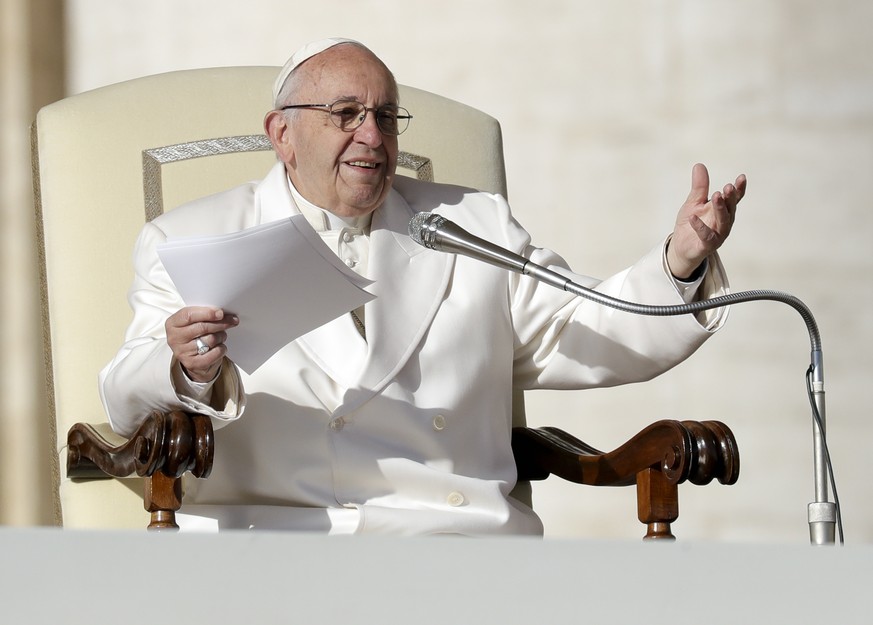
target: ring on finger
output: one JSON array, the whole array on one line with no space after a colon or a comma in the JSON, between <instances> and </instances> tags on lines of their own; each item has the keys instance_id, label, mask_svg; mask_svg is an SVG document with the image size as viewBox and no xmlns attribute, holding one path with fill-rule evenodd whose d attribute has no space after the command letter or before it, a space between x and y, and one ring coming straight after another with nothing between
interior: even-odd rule
<instances>
[{"instance_id":1,"label":"ring on finger","mask_svg":"<svg viewBox=\"0 0 873 625\"><path fill-rule=\"evenodd\" d=\"M198 355L202 355L206 353L211 349L210 346L205 343L202 339L202 337L198 337L195 341L196 346Z\"/></svg>"}]
</instances>

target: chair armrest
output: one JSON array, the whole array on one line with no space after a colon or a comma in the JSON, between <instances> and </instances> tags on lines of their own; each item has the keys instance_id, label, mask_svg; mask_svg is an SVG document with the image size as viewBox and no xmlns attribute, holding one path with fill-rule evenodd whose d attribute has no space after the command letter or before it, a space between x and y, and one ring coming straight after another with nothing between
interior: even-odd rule
<instances>
[{"instance_id":1,"label":"chair armrest","mask_svg":"<svg viewBox=\"0 0 873 625\"><path fill-rule=\"evenodd\" d=\"M576 483L597 486L620 486L637 485L639 519L649 526L648 538L673 538L668 525L678 517L678 484L688 481L698 485L706 485L714 479L725 485L735 484L739 475L739 451L734 435L725 424L715 421L686 421L662 420L649 426L612 452L604 453L557 428L513 428L512 440L519 480L542 480L553 474Z\"/></svg>"},{"instance_id":2,"label":"chair armrest","mask_svg":"<svg viewBox=\"0 0 873 625\"><path fill-rule=\"evenodd\" d=\"M145 507L152 515L149 529L175 529L175 511L181 507L181 476L188 471L198 478L207 478L211 470L214 457L214 436L211 420L206 416L176 411L165 413L155 411L148 416L129 440L110 431L105 424L96 425L77 423L69 430L67 440L67 476L75 480L90 479L122 478L136 476L146 478Z\"/></svg>"}]
</instances>

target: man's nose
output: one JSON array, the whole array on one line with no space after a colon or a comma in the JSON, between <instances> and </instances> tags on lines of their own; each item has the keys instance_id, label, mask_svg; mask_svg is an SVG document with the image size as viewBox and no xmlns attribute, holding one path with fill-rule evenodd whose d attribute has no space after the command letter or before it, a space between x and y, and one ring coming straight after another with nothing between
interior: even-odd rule
<instances>
[{"instance_id":1,"label":"man's nose","mask_svg":"<svg viewBox=\"0 0 873 625\"><path fill-rule=\"evenodd\" d=\"M377 147L383 143L383 135L376 121L376 111L367 111L364 121L355 131L355 137L358 141L366 144L371 147Z\"/></svg>"}]
</instances>

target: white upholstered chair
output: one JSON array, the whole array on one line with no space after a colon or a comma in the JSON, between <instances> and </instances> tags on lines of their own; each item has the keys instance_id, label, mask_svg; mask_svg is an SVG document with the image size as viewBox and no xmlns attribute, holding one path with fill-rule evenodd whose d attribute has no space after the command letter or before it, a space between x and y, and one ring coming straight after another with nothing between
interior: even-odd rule
<instances>
[{"instance_id":1,"label":"white upholstered chair","mask_svg":"<svg viewBox=\"0 0 873 625\"><path fill-rule=\"evenodd\" d=\"M100 473L80 457L91 449L78 443L68 448L68 433L81 421L93 425L77 432L86 438L102 438L112 445L122 445L127 441L110 433L98 396L96 375L118 350L131 315L125 295L132 279L132 248L144 221L189 200L263 177L275 158L262 131L261 120L270 107L270 88L278 67L238 67L181 71L139 78L70 97L41 109L32 128L34 186L41 259L47 383L51 422L57 453L52 459L56 488L56 523L69 527L144 527L149 519L143 508L143 491L150 493L149 481L140 479L84 479ZM427 92L401 86L401 102L416 118L400 139L400 173L507 194L499 122L480 111ZM579 467L578 459L596 450L579 448L568 438L558 444L566 449L562 463ZM538 462L521 467L526 477L538 479L559 469ZM718 479L735 480L735 448L731 448ZM562 435L543 433L519 440L519 448L540 449L540 438ZM687 428L673 421L667 429L674 438L689 439ZM140 460L156 450L140 445L132 454ZM523 425L523 403L518 395L516 423ZM671 498L676 483L689 475L669 476ZM77 469L78 480L67 475L68 459ZM634 469L622 483L633 484L639 471ZM685 464L690 466L695 449L690 446ZM662 463L663 451L648 454ZM569 478L594 484L587 476ZM209 457L196 462L209 465Z\"/></svg>"}]
</instances>

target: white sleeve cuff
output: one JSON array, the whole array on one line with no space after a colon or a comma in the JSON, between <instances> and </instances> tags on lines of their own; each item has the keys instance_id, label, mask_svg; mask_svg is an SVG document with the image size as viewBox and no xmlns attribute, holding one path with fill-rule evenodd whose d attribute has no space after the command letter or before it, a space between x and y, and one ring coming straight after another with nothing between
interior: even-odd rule
<instances>
[{"instance_id":1,"label":"white sleeve cuff","mask_svg":"<svg viewBox=\"0 0 873 625\"><path fill-rule=\"evenodd\" d=\"M671 275L674 285L685 303L689 303L695 300L700 286L703 282L706 276L708 268L708 259L704 259L700 269L696 271L697 275L695 279L691 281L687 281L681 280Z\"/></svg>"},{"instance_id":2,"label":"white sleeve cuff","mask_svg":"<svg viewBox=\"0 0 873 625\"><path fill-rule=\"evenodd\" d=\"M178 396L187 398L201 404L209 405L211 400L213 384L220 374L220 368L217 375L210 381L201 383L191 380L184 371L180 363L177 360L172 367L172 381Z\"/></svg>"}]
</instances>

